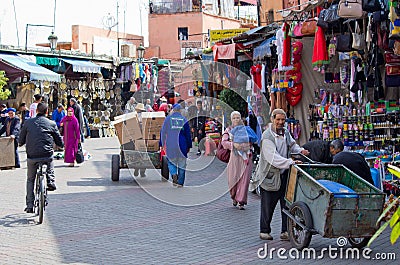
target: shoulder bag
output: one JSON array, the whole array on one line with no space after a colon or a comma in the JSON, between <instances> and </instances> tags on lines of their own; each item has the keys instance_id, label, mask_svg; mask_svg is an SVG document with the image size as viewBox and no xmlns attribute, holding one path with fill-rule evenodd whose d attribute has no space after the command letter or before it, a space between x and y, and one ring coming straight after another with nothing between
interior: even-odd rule
<instances>
[{"instance_id":1,"label":"shoulder bag","mask_svg":"<svg viewBox=\"0 0 400 265\"><path fill-rule=\"evenodd\" d=\"M78 164L85 162L84 161L84 157L81 143L78 143L78 149L75 155L75 159Z\"/></svg>"},{"instance_id":2,"label":"shoulder bag","mask_svg":"<svg viewBox=\"0 0 400 265\"><path fill-rule=\"evenodd\" d=\"M224 148L222 144L222 138L220 142L218 145L216 153L217 158L223 162L227 163L229 162L231 150L227 149ZM228 133L224 133L222 136L225 134L227 134Z\"/></svg>"},{"instance_id":3,"label":"shoulder bag","mask_svg":"<svg viewBox=\"0 0 400 265\"><path fill-rule=\"evenodd\" d=\"M352 48L356 50L363 50L366 46L365 37L365 33L361 33L359 25L357 21L355 23L355 29L354 33L351 29L350 24L349 26L350 30L352 33Z\"/></svg>"}]
</instances>

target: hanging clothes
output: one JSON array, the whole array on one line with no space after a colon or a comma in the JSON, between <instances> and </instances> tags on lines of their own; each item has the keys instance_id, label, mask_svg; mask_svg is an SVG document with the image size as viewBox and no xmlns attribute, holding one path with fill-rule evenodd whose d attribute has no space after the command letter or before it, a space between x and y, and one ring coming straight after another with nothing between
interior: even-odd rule
<instances>
[{"instance_id":1,"label":"hanging clothes","mask_svg":"<svg viewBox=\"0 0 400 265\"><path fill-rule=\"evenodd\" d=\"M324 32L322 27L317 26L317 29L315 35L314 42L314 46L312 60L312 65L315 67L320 67L324 65L329 64L329 58L326 43ZM317 7L317 14L321 13L322 8L323 7Z\"/></svg>"},{"instance_id":2,"label":"hanging clothes","mask_svg":"<svg viewBox=\"0 0 400 265\"><path fill-rule=\"evenodd\" d=\"M282 66L290 66L291 64L291 49L292 51L291 42L291 38L289 35L289 31L290 27L288 23L285 22L283 25L282 29L283 33L283 39L282 58Z\"/></svg>"},{"instance_id":3,"label":"hanging clothes","mask_svg":"<svg viewBox=\"0 0 400 265\"><path fill-rule=\"evenodd\" d=\"M260 64L256 64L256 65L251 66L250 71L254 85L253 86L253 92L256 93L260 90L262 86L261 79L262 78L261 75L262 67Z\"/></svg>"},{"instance_id":4,"label":"hanging clothes","mask_svg":"<svg viewBox=\"0 0 400 265\"><path fill-rule=\"evenodd\" d=\"M234 43L226 45L214 45L213 47L213 51L214 61L218 61L220 59L235 59L235 48L236 44Z\"/></svg>"}]
</instances>

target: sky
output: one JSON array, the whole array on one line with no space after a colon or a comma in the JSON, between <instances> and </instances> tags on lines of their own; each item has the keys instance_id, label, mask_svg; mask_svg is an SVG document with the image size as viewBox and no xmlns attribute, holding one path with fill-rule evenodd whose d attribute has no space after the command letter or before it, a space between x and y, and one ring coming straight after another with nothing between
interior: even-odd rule
<instances>
[{"instance_id":1,"label":"sky","mask_svg":"<svg viewBox=\"0 0 400 265\"><path fill-rule=\"evenodd\" d=\"M116 20L117 22L117 2L118 4L118 31L139 35L143 35L145 40L145 46L148 46L148 22L147 15L148 11L147 0L1 0L0 9L0 44L24 47L25 43L26 35L28 47L34 47L34 43L44 43L48 42L47 38L51 33L53 27L39 26L25 26L28 24L53 26L55 20L55 35L57 35L59 42L71 42L72 37L71 28L72 25L82 25L103 28L107 28L110 24L114 24L113 31L117 31ZM28 27L28 34L25 33Z\"/></svg>"}]
</instances>

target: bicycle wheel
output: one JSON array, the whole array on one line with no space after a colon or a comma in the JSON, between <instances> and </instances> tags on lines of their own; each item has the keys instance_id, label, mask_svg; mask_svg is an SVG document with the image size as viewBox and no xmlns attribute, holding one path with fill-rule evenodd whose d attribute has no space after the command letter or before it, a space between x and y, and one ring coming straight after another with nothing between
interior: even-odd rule
<instances>
[{"instance_id":1,"label":"bicycle wheel","mask_svg":"<svg viewBox=\"0 0 400 265\"><path fill-rule=\"evenodd\" d=\"M38 196L38 208L39 222L37 223L41 224L43 221L44 212L45 202L45 189L44 178L42 175L40 178L40 186Z\"/></svg>"}]
</instances>

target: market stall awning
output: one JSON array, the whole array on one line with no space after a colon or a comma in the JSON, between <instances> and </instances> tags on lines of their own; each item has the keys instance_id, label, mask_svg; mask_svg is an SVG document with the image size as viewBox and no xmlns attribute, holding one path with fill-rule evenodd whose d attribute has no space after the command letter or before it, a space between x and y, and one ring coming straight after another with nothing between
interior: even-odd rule
<instances>
[{"instance_id":1,"label":"market stall awning","mask_svg":"<svg viewBox=\"0 0 400 265\"><path fill-rule=\"evenodd\" d=\"M70 59L66 59L64 58L60 60L72 65L73 71L73 72L90 73L100 73L100 68L102 67L90 61L80 60Z\"/></svg>"},{"instance_id":2,"label":"market stall awning","mask_svg":"<svg viewBox=\"0 0 400 265\"><path fill-rule=\"evenodd\" d=\"M33 80L44 81L60 82L60 75L41 66L16 54L0 54L0 59L20 69L30 73L30 80L35 81Z\"/></svg>"},{"instance_id":3,"label":"market stall awning","mask_svg":"<svg viewBox=\"0 0 400 265\"><path fill-rule=\"evenodd\" d=\"M58 58L44 57L39 56L35 56L36 58L36 63L40 65L46 65L55 66L59 65L59 60Z\"/></svg>"},{"instance_id":4,"label":"market stall awning","mask_svg":"<svg viewBox=\"0 0 400 265\"><path fill-rule=\"evenodd\" d=\"M23 78L25 74L25 71L22 70L13 66L2 60L0 60L0 71L5 71L6 77L9 79L8 82L11 83L16 79L19 78Z\"/></svg>"}]
</instances>

